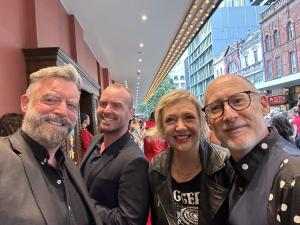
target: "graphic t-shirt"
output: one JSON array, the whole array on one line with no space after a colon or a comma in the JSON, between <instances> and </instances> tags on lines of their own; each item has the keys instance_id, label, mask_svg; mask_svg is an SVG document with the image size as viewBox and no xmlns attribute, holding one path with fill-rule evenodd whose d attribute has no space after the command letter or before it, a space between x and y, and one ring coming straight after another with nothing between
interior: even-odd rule
<instances>
[{"instance_id":1,"label":"graphic t-shirt","mask_svg":"<svg viewBox=\"0 0 300 225\"><path fill-rule=\"evenodd\" d=\"M198 224L198 220L200 208L200 192L201 172L191 180L186 182L181 183L177 183L173 178L172 181L172 192L176 210L177 224L180 225L196 225Z\"/></svg>"}]
</instances>

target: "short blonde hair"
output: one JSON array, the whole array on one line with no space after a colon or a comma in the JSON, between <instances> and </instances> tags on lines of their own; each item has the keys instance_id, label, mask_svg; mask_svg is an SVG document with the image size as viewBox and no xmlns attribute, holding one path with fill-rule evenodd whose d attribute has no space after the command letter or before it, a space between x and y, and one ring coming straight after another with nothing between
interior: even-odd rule
<instances>
[{"instance_id":1,"label":"short blonde hair","mask_svg":"<svg viewBox=\"0 0 300 225\"><path fill-rule=\"evenodd\" d=\"M53 77L65 79L65 80L74 82L76 85L79 91L80 92L82 85L82 79L74 66L70 64L65 64L67 65L49 67L41 69L29 75L29 85L25 93L29 96L33 93L36 87L36 85L44 79Z\"/></svg>"},{"instance_id":2,"label":"short blonde hair","mask_svg":"<svg viewBox=\"0 0 300 225\"><path fill-rule=\"evenodd\" d=\"M161 137L163 133L163 123L162 119L163 115L163 111L166 107L178 102L178 101L183 100L189 101L193 104L195 105L200 121L201 138L207 138L208 136L208 126L206 122L205 115L201 110L203 106L201 102L197 100L196 96L195 96L191 93L185 90L179 89L178 90L174 90L163 96L158 103L158 104L155 110L156 133L158 133Z\"/></svg>"}]
</instances>

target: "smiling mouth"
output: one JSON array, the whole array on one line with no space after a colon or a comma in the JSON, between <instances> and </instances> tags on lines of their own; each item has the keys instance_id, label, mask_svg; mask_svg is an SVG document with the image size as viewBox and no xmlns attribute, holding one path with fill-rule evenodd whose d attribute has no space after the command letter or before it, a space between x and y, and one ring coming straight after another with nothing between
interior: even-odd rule
<instances>
[{"instance_id":1,"label":"smiling mouth","mask_svg":"<svg viewBox=\"0 0 300 225\"><path fill-rule=\"evenodd\" d=\"M45 121L48 123L55 126L64 127L65 125L65 123L61 123L53 121Z\"/></svg>"},{"instance_id":2,"label":"smiling mouth","mask_svg":"<svg viewBox=\"0 0 300 225\"><path fill-rule=\"evenodd\" d=\"M178 135L174 136L174 137L177 142L183 143L187 142L191 135Z\"/></svg>"},{"instance_id":3,"label":"smiling mouth","mask_svg":"<svg viewBox=\"0 0 300 225\"><path fill-rule=\"evenodd\" d=\"M112 118L102 117L101 120L105 122L109 122L115 120Z\"/></svg>"}]
</instances>

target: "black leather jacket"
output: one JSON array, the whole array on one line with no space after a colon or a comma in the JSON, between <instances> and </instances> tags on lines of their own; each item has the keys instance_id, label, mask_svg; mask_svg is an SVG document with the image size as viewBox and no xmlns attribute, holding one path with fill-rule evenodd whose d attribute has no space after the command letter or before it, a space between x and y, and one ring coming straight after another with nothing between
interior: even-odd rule
<instances>
[{"instance_id":1,"label":"black leather jacket","mask_svg":"<svg viewBox=\"0 0 300 225\"><path fill-rule=\"evenodd\" d=\"M200 201L201 211L201 215L199 215L199 224L203 225L214 224L214 225L225 224L228 217L228 207L227 199L234 175L234 171L229 162L228 163L229 151L216 145L210 144L205 141L202 141L199 148L203 175L203 179L199 188L202 196L204 196ZM175 207L172 195L171 180L170 168L172 153L173 149L169 149L153 159L150 165L149 174L152 196L151 209L152 225L177 225Z\"/></svg>"}]
</instances>

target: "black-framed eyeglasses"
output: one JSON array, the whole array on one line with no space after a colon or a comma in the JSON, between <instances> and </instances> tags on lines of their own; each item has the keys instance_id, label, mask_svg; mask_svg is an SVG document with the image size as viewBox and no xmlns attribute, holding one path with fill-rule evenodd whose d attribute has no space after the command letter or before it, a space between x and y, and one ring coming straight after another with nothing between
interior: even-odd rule
<instances>
[{"instance_id":1,"label":"black-framed eyeglasses","mask_svg":"<svg viewBox=\"0 0 300 225\"><path fill-rule=\"evenodd\" d=\"M222 116L224 112L224 106L225 102L228 102L228 105L233 109L237 111L241 111L249 107L251 103L251 99L250 95L251 93L255 94L259 94L260 93L249 91L243 91L230 96L228 99L223 101L219 100L213 102L209 104L202 108L202 111L206 114L208 118L214 119L218 118Z\"/></svg>"}]
</instances>

